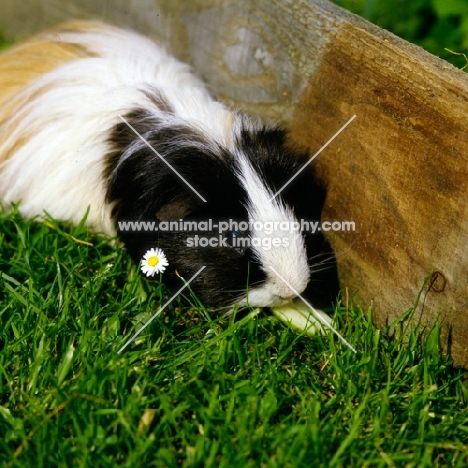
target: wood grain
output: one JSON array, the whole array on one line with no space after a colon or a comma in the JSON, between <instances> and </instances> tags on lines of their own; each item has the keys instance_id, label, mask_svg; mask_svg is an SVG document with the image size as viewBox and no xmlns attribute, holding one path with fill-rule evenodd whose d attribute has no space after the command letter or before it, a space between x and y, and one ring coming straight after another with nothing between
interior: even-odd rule
<instances>
[{"instance_id":1,"label":"wood grain","mask_svg":"<svg viewBox=\"0 0 468 468\"><path fill-rule=\"evenodd\" d=\"M443 325L443 344L458 364L468 366L468 110L468 78L448 64L323 0L171 0L29 1L27 7L16 0L3 0L0 28L8 35L17 37L63 20L78 17L102 19L137 29L162 41L179 57L190 62L217 95L228 103L261 117L288 121L294 140L315 152L354 114L357 118L316 160L317 169L329 189L323 219L355 221L356 232L329 232L328 236L336 252L341 283L344 290L365 308L372 304L376 323L383 327L415 304L418 293L423 291L413 319L430 327L439 317Z\"/></svg>"},{"instance_id":2,"label":"wood grain","mask_svg":"<svg viewBox=\"0 0 468 468\"><path fill-rule=\"evenodd\" d=\"M332 233L329 237L337 254L341 284L363 305L372 304L377 325L385 326L415 304L418 293L422 291L421 299L413 318L429 327L439 318L443 325L443 343L458 363L467 366L468 312L468 117L468 82L465 75L415 49L402 47L401 42L388 35L378 35L345 23L328 49L295 110L291 125L297 140L314 147L351 115L358 116L351 125L316 163L329 189L324 215L326 219L353 219L358 229L353 233Z\"/></svg>"}]
</instances>

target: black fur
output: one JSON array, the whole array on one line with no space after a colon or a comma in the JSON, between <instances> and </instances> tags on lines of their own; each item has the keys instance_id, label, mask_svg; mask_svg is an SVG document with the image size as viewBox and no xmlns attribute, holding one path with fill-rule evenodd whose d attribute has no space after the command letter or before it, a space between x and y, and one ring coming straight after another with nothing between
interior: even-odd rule
<instances>
[{"instance_id":1,"label":"black fur","mask_svg":"<svg viewBox=\"0 0 468 468\"><path fill-rule=\"evenodd\" d=\"M187 127L172 128L157 132L153 130L161 123L151 118L144 110L138 110L124 118L208 201L204 202L145 144L115 170L122 154L139 137L123 122L116 127L110 139L115 149L108 157L106 176L110 181L107 197L113 208L114 220L177 220L181 218L198 221L231 219L246 220L246 195L242 187L235 183L234 172L236 168L232 157L221 148L214 146ZM211 306L220 307L230 305L235 299L245 296L248 274L251 282L257 283L265 280L265 274L258 268L249 268L250 254L228 247L186 247L187 238L197 236L218 237L216 229L210 232L118 232L119 236L136 262L140 261L146 251L153 247L159 247L163 249L170 263L164 275L165 284L173 289L182 285L177 273L187 280L204 265L210 266L191 285L202 301ZM219 284L219 289L211 288L214 283ZM231 265L226 272L225 264ZM187 142L181 147L181 141Z\"/></svg>"}]
</instances>

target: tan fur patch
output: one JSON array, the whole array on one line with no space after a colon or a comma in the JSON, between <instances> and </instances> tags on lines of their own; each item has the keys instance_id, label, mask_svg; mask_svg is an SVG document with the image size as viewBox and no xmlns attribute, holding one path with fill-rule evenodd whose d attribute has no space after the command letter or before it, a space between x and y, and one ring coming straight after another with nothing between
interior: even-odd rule
<instances>
[{"instance_id":1,"label":"tan fur patch","mask_svg":"<svg viewBox=\"0 0 468 468\"><path fill-rule=\"evenodd\" d=\"M101 27L100 23L73 22L45 32L9 49L0 56L0 142L5 140L16 124L15 119L15 111L27 102L33 96L18 95L22 91L37 78L59 66L78 58L91 57L96 55L79 44L64 42L60 40L60 33L71 31L84 31L88 29ZM26 135L9 150L0 155L0 162L8 159L11 154L28 139Z\"/></svg>"}]
</instances>

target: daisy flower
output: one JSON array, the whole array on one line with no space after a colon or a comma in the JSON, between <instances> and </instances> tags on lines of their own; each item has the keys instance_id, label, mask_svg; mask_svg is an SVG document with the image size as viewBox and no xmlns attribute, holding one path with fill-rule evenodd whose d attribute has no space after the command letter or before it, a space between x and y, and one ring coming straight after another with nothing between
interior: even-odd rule
<instances>
[{"instance_id":1,"label":"daisy flower","mask_svg":"<svg viewBox=\"0 0 468 468\"><path fill-rule=\"evenodd\" d=\"M163 273L165 269L169 264L169 263L163 251L159 248L150 248L143 257L141 267L141 271L147 276L153 276L159 273Z\"/></svg>"}]
</instances>

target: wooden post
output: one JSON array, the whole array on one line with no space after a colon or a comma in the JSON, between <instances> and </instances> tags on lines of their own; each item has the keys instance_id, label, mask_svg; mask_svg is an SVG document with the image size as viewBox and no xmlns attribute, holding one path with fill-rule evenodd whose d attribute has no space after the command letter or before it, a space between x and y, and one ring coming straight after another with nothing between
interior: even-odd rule
<instances>
[{"instance_id":1,"label":"wooden post","mask_svg":"<svg viewBox=\"0 0 468 468\"><path fill-rule=\"evenodd\" d=\"M0 28L8 37L17 31L28 33L63 20L77 17L96 18L135 28L164 42L179 57L190 62L220 98L253 114L288 121L293 139L314 153L352 116L357 117L316 159L317 170L329 189L323 220L355 222L355 232L327 232L336 253L343 292L365 307L372 304L377 325L384 326L415 304L418 293L422 291L420 303L412 319L430 326L440 317L443 327L443 344L458 364L468 366L468 168L468 78L463 72L324 0L155 0L127 1L33 0L24 6L16 0L3 0Z\"/></svg>"}]
</instances>

